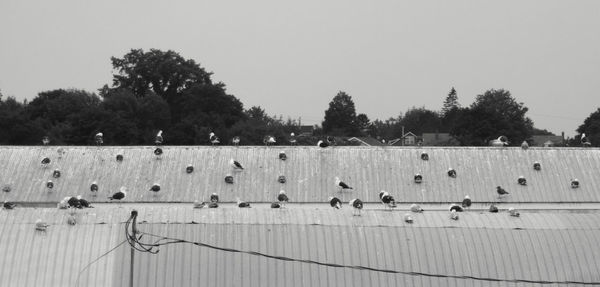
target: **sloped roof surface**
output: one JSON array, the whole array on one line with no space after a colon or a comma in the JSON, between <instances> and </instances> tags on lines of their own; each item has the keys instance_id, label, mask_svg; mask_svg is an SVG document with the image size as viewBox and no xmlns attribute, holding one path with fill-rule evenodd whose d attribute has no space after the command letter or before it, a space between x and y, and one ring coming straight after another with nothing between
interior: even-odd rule
<instances>
[{"instance_id":1,"label":"sloped roof surface","mask_svg":"<svg viewBox=\"0 0 600 287\"><path fill-rule=\"evenodd\" d=\"M64 197L80 194L96 202L108 201L107 197L125 185L128 189L127 202L188 202L205 199L213 192L218 192L222 201L235 201L236 196L252 202L273 202L280 189L285 189L293 202L323 202L333 193L345 201L358 196L364 201L379 202L378 191L385 190L391 192L399 202L459 202L467 193L476 202L491 202L499 200L495 189L499 184L511 193L501 202L600 202L600 193L597 189L600 184L600 150L596 149L502 148L458 148L338 147L332 148L276 146L268 147L163 147L164 153L161 159L155 159L152 147L64 147L65 155L58 156L56 147L0 147L0 184L11 186L11 191L2 193L2 199L20 202L42 202L55 203ZM353 187L354 191L339 193L333 183L336 176ZM232 171L228 162L232 157L245 166L242 172ZM94 198L88 189L93 180L101 187L98 195ZM581 184L579 189L570 189L570 178L578 178ZM458 172L458 178L449 178L445 172L450 166ZM414 173L422 173L424 181L420 185L413 182ZM41 167L40 160L46 156L53 160L47 168ZM528 186L517 185L517 179L521 174L527 178ZM59 168L63 176L57 179L52 179L52 170ZM158 194L148 190L156 182L162 186ZM51 192L45 188L46 180L53 180L55 185ZM225 184L224 177L230 173L234 178L234 184ZM194 165L195 171L188 175L184 169L188 163ZM542 171L536 171L531 167L536 160L542 164ZM278 153L283 150L287 155L287 161L279 160ZM429 154L429 161L420 160L421 151ZM279 175L284 175L288 181L281 185L277 180ZM118 153L124 155L124 161L119 163L114 159Z\"/></svg>"}]
</instances>

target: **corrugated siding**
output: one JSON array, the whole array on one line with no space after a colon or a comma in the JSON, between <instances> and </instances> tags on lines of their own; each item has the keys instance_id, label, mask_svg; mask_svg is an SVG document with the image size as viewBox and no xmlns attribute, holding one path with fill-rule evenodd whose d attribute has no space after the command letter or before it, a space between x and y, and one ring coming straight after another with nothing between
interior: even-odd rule
<instances>
[{"instance_id":1,"label":"corrugated siding","mask_svg":"<svg viewBox=\"0 0 600 287\"><path fill-rule=\"evenodd\" d=\"M89 185L96 180L100 187L100 194L91 201L107 201L107 196L118 190L121 185L129 188L128 202L188 202L205 199L213 192L220 193L222 201L235 201L236 196L251 202L272 202L281 188L287 191L292 202L324 202L330 194L336 194L345 201L357 196L365 201L377 202L379 190L388 190L401 202L459 202L467 193L476 202L498 201L495 187L499 184L512 194L501 201L508 202L600 202L600 194L595 187L600 186L600 149L561 149L531 148L525 151L518 148L408 148L338 147L330 149L311 147L166 147L161 160L155 158L152 147L64 147L66 153L59 159L56 147L0 147L0 184L11 186L12 192L2 194L2 199L20 202L58 202L62 197L80 194L90 199ZM353 192L339 193L334 185L335 175L355 188ZM62 177L54 180L55 189L48 193L44 183L50 179L55 168L61 169ZM243 171L234 173L228 165L229 158L235 158L247 168ZM155 181L161 184L162 191L155 195L148 190ZM42 168L39 163L44 156L48 156L53 160L49 168ZM581 187L575 190L570 188L570 180L573 176L580 180ZM413 183L413 175L418 172L424 176L424 183L418 184ZM449 167L456 169L459 176L455 179L447 177L446 172ZM528 179L528 186L519 186L516 181L520 174ZM278 160L278 152L284 149L289 157L287 161ZM236 183L231 185L224 182L224 176L233 174ZM419 154L423 151L429 152L430 161L422 161ZM532 167L534 160L541 163L543 171L535 171ZM185 173L186 164L193 164L196 170L191 174ZM287 183L281 184L276 181L279 175L286 175ZM122 163L116 162L115 156L120 153L126 158Z\"/></svg>"}]
</instances>

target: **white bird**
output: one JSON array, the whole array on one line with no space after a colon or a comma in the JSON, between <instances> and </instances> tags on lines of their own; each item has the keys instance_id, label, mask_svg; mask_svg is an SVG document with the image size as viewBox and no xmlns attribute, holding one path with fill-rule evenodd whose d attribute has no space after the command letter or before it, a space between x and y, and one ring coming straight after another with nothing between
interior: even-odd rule
<instances>
[{"instance_id":1,"label":"white bird","mask_svg":"<svg viewBox=\"0 0 600 287\"><path fill-rule=\"evenodd\" d=\"M350 204L353 208L353 215L356 216L361 216L361 212L363 208L363 203L360 199L356 198L351 200L350 199L349 206Z\"/></svg>"},{"instance_id":2,"label":"white bird","mask_svg":"<svg viewBox=\"0 0 600 287\"><path fill-rule=\"evenodd\" d=\"M219 138L214 134L216 133L212 132L209 135L209 139L212 145L218 144L220 143Z\"/></svg>"},{"instance_id":3,"label":"white bird","mask_svg":"<svg viewBox=\"0 0 600 287\"><path fill-rule=\"evenodd\" d=\"M343 182L338 178L340 177L335 177L335 185L340 188L340 191L344 190L353 189L353 188L348 185L344 182Z\"/></svg>"},{"instance_id":4,"label":"white bird","mask_svg":"<svg viewBox=\"0 0 600 287\"><path fill-rule=\"evenodd\" d=\"M291 145L296 145L297 141L297 140L294 133L292 133L294 132L290 133L289 141Z\"/></svg>"},{"instance_id":5,"label":"white bird","mask_svg":"<svg viewBox=\"0 0 600 287\"><path fill-rule=\"evenodd\" d=\"M515 217L519 217L520 215L520 213L515 209L511 207L511 208L508 209L509 215Z\"/></svg>"},{"instance_id":6,"label":"white bird","mask_svg":"<svg viewBox=\"0 0 600 287\"><path fill-rule=\"evenodd\" d=\"M232 138L232 142L235 146L239 146L240 141L240 137L239 136L235 136Z\"/></svg>"},{"instance_id":7,"label":"white bird","mask_svg":"<svg viewBox=\"0 0 600 287\"><path fill-rule=\"evenodd\" d=\"M393 196L392 196L386 191L382 190L379 194L380 200L384 206L385 207L391 209L396 207L396 202Z\"/></svg>"},{"instance_id":8,"label":"white bird","mask_svg":"<svg viewBox=\"0 0 600 287\"><path fill-rule=\"evenodd\" d=\"M581 140L581 144L582 142L583 147L587 147L591 146L591 142L588 137L587 137L585 133L582 133Z\"/></svg>"},{"instance_id":9,"label":"white bird","mask_svg":"<svg viewBox=\"0 0 600 287\"><path fill-rule=\"evenodd\" d=\"M244 169L242 165L237 161L233 160L235 159L230 159L229 163L234 170L242 170Z\"/></svg>"},{"instance_id":10,"label":"white bird","mask_svg":"<svg viewBox=\"0 0 600 287\"><path fill-rule=\"evenodd\" d=\"M328 200L330 204L330 206L334 208L339 209L342 207L342 204L341 200L336 197L329 197Z\"/></svg>"},{"instance_id":11,"label":"white bird","mask_svg":"<svg viewBox=\"0 0 600 287\"><path fill-rule=\"evenodd\" d=\"M503 136L501 136L496 139L492 140L490 143L491 146L503 147L508 145L509 143L507 137Z\"/></svg>"},{"instance_id":12,"label":"white bird","mask_svg":"<svg viewBox=\"0 0 600 287\"><path fill-rule=\"evenodd\" d=\"M459 218L459 216L456 210L451 210L450 215L450 219L454 220L458 220Z\"/></svg>"},{"instance_id":13,"label":"white bird","mask_svg":"<svg viewBox=\"0 0 600 287\"><path fill-rule=\"evenodd\" d=\"M326 148L330 145L322 140L319 140L317 144L317 146L322 148Z\"/></svg>"},{"instance_id":14,"label":"white bird","mask_svg":"<svg viewBox=\"0 0 600 287\"><path fill-rule=\"evenodd\" d=\"M37 219L35 223L35 230L42 231L46 231L49 226L46 222L42 221L42 219Z\"/></svg>"},{"instance_id":15,"label":"white bird","mask_svg":"<svg viewBox=\"0 0 600 287\"><path fill-rule=\"evenodd\" d=\"M102 145L103 143L103 134L102 132L98 132L95 136L95 141L96 145Z\"/></svg>"},{"instance_id":16,"label":"white bird","mask_svg":"<svg viewBox=\"0 0 600 287\"><path fill-rule=\"evenodd\" d=\"M206 202L202 201L202 202L197 201L199 200L195 200L193 204L193 208L204 208L206 206Z\"/></svg>"},{"instance_id":17,"label":"white bird","mask_svg":"<svg viewBox=\"0 0 600 287\"><path fill-rule=\"evenodd\" d=\"M275 137L270 135L268 135L264 137L263 141L267 146L272 145L276 143Z\"/></svg>"},{"instance_id":18,"label":"white bird","mask_svg":"<svg viewBox=\"0 0 600 287\"><path fill-rule=\"evenodd\" d=\"M424 211L424 209L420 207L421 206L417 204L413 204L410 206L410 210L415 213L420 213Z\"/></svg>"},{"instance_id":19,"label":"white bird","mask_svg":"<svg viewBox=\"0 0 600 287\"><path fill-rule=\"evenodd\" d=\"M57 202L57 208L60 209L67 209L69 206L68 201L70 198L71 197L67 197L63 198L58 204Z\"/></svg>"},{"instance_id":20,"label":"white bird","mask_svg":"<svg viewBox=\"0 0 600 287\"><path fill-rule=\"evenodd\" d=\"M48 145L50 142L50 140L48 136L44 136L42 140L43 145Z\"/></svg>"},{"instance_id":21,"label":"white bird","mask_svg":"<svg viewBox=\"0 0 600 287\"><path fill-rule=\"evenodd\" d=\"M404 216L404 221L407 223L413 223L414 221L414 220L411 214L410 213L406 213Z\"/></svg>"},{"instance_id":22,"label":"white bird","mask_svg":"<svg viewBox=\"0 0 600 287\"><path fill-rule=\"evenodd\" d=\"M463 210L463 209L460 205L456 204L452 204L449 209L451 211L462 212Z\"/></svg>"},{"instance_id":23,"label":"white bird","mask_svg":"<svg viewBox=\"0 0 600 287\"><path fill-rule=\"evenodd\" d=\"M521 147L523 150L527 150L529 148L529 144L527 143L528 142L524 140L521 145Z\"/></svg>"},{"instance_id":24,"label":"white bird","mask_svg":"<svg viewBox=\"0 0 600 287\"><path fill-rule=\"evenodd\" d=\"M156 145L160 145L163 144L163 139L162 135L163 131L161 130L159 130L155 138L155 143Z\"/></svg>"}]
</instances>

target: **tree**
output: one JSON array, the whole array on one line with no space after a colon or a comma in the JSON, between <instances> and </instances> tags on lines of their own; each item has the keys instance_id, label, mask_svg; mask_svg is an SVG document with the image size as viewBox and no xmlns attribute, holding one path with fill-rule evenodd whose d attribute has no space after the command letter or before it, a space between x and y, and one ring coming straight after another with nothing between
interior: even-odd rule
<instances>
[{"instance_id":1,"label":"tree","mask_svg":"<svg viewBox=\"0 0 600 287\"><path fill-rule=\"evenodd\" d=\"M363 113L359 114L358 114L355 121L357 127L362 134L369 134L372 125L367 115Z\"/></svg>"},{"instance_id":2,"label":"tree","mask_svg":"<svg viewBox=\"0 0 600 287\"><path fill-rule=\"evenodd\" d=\"M460 104L459 104L457 95L456 91L453 86L451 90L445 100L443 104L442 111L442 115L445 116L451 111L460 108Z\"/></svg>"},{"instance_id":3,"label":"tree","mask_svg":"<svg viewBox=\"0 0 600 287\"><path fill-rule=\"evenodd\" d=\"M437 112L429 110L424 107L418 108L413 107L407 111L402 119L399 124L400 128L402 125L407 133L409 131L417 135L420 135L424 132L439 132L441 125L441 121L439 116Z\"/></svg>"},{"instance_id":4,"label":"tree","mask_svg":"<svg viewBox=\"0 0 600 287\"><path fill-rule=\"evenodd\" d=\"M451 129L450 134L456 138L463 145L487 145L489 141L503 135L507 137L512 144L518 145L524 140L530 137L533 129L533 122L529 118L525 116L528 109L523 103L517 103L508 90L487 90L483 95L478 95L474 103L468 108L460 109L458 113L458 120L455 126Z\"/></svg>"},{"instance_id":5,"label":"tree","mask_svg":"<svg viewBox=\"0 0 600 287\"><path fill-rule=\"evenodd\" d=\"M344 92L340 91L332 100L329 104L329 108L325 112L325 117L323 123L322 121L323 132L327 134L345 136L352 136L359 135L359 130L356 125L356 112L354 103L351 97Z\"/></svg>"},{"instance_id":6,"label":"tree","mask_svg":"<svg viewBox=\"0 0 600 287\"><path fill-rule=\"evenodd\" d=\"M44 134L40 121L32 121L28 119L25 113L25 104L17 102L14 97L9 97L3 101L2 96L0 92L0 144L8 145L9 144L41 144L41 139Z\"/></svg>"},{"instance_id":7,"label":"tree","mask_svg":"<svg viewBox=\"0 0 600 287\"><path fill-rule=\"evenodd\" d=\"M594 147L600 147L600 107L595 112L591 113L584 121L583 124L578 127L576 131L580 134L575 137L576 142L572 145L580 145L581 134L585 133L589 140Z\"/></svg>"}]
</instances>

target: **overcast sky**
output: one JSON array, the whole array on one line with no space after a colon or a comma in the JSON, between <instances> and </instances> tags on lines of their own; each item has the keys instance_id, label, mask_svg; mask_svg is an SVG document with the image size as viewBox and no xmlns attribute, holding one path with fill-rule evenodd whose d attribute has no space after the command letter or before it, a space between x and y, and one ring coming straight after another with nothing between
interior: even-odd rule
<instances>
[{"instance_id":1,"label":"overcast sky","mask_svg":"<svg viewBox=\"0 0 600 287\"><path fill-rule=\"evenodd\" d=\"M0 89L4 95L31 100L41 91L62 88L76 88L94 92L103 85L111 83L112 71L110 56L121 57L133 48L173 50L185 58L193 59L213 74L213 80L225 83L229 93L239 98L247 108L255 105L263 107L269 114L302 119L302 124L320 124L330 101L340 91L346 91L354 100L358 113L366 113L372 120L394 117L413 106L439 110L451 87L456 87L461 105L471 105L475 96L489 89L507 89L520 102L525 103L536 127L571 136L586 117L600 106L600 1L523 1L442 0L430 1L329 1L315 0L289 1L187 1L109 0L95 1L61 0L43 1L1 0L0 5Z\"/></svg>"}]
</instances>

